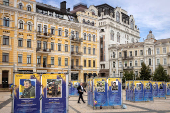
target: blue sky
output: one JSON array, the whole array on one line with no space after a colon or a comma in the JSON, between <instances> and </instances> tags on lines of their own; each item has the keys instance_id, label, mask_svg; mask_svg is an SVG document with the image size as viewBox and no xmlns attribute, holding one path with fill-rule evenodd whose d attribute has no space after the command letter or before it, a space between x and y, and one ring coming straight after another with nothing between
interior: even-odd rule
<instances>
[{"instance_id":1,"label":"blue sky","mask_svg":"<svg viewBox=\"0 0 170 113\"><path fill-rule=\"evenodd\" d=\"M72 11L73 5L80 3L84 3L87 4L88 8L91 5L99 5L105 3L106 3L114 7L120 7L128 12L128 15L133 15L135 19L135 23L138 27L140 31L140 37L141 37L140 41L144 41L142 40L145 39L151 29L156 39L161 39L170 38L170 8L169 3L170 5L170 0L64 0L67 1L67 8L71 8ZM60 8L60 2L65 1L63 0L35 0L38 2L47 4Z\"/></svg>"}]
</instances>

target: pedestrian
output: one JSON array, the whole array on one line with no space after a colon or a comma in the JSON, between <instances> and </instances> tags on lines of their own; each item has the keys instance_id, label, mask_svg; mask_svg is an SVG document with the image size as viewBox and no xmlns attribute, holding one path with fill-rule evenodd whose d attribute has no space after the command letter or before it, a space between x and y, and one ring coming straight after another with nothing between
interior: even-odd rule
<instances>
[{"instance_id":1,"label":"pedestrian","mask_svg":"<svg viewBox=\"0 0 170 113\"><path fill-rule=\"evenodd\" d=\"M80 98L83 102L84 104L85 102L83 98L83 95L82 97L84 90L86 93L86 91L83 87L81 82L80 84L77 88L79 95L78 103L80 103Z\"/></svg>"}]
</instances>

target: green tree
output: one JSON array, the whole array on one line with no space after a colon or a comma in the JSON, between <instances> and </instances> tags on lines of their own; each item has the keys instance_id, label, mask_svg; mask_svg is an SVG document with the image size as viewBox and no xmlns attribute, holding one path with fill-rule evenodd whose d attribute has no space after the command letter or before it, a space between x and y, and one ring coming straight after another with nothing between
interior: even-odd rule
<instances>
[{"instance_id":1,"label":"green tree","mask_svg":"<svg viewBox=\"0 0 170 113\"><path fill-rule=\"evenodd\" d=\"M168 82L169 80L169 75L167 75L167 74L162 66L162 65L159 64L159 65L156 69L154 73L153 80L158 81L164 81Z\"/></svg>"},{"instance_id":2,"label":"green tree","mask_svg":"<svg viewBox=\"0 0 170 113\"><path fill-rule=\"evenodd\" d=\"M149 68L149 64L147 67L146 65L143 61L142 66L140 73L140 79L143 80L150 80L151 76Z\"/></svg>"},{"instance_id":3,"label":"green tree","mask_svg":"<svg viewBox=\"0 0 170 113\"><path fill-rule=\"evenodd\" d=\"M133 80L134 73L132 72L134 71L124 71L123 77L122 80L124 84L125 82L125 80Z\"/></svg>"}]
</instances>

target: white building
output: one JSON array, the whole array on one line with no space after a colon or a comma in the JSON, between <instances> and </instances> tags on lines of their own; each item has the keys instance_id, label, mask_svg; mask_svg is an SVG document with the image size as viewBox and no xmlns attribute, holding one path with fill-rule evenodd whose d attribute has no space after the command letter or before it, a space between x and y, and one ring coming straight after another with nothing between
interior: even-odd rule
<instances>
[{"instance_id":1,"label":"white building","mask_svg":"<svg viewBox=\"0 0 170 113\"><path fill-rule=\"evenodd\" d=\"M136 24L135 26L135 20L133 16L133 15L128 16L127 11L124 10L119 7L114 8L111 6L107 4L103 4L101 5L95 6L98 10L98 20L100 43L100 69L99 76L108 76L109 74L109 53L108 49L110 44L123 44L139 42L140 36L139 37L140 32L139 31L139 27L138 29Z\"/></svg>"}]
</instances>

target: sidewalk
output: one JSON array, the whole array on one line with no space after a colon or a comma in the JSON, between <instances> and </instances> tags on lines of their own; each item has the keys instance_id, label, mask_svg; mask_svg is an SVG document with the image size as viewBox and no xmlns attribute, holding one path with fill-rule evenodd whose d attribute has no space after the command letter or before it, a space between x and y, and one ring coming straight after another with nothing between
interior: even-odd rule
<instances>
[{"instance_id":1,"label":"sidewalk","mask_svg":"<svg viewBox=\"0 0 170 113\"><path fill-rule=\"evenodd\" d=\"M78 97L79 96L74 96L69 98L69 113L95 113L93 112L103 113L110 112L108 113L119 112L127 112L131 113L142 112L147 112L158 113L156 112L170 113L170 96L167 96L167 98L154 98L154 101L150 102L130 102L125 100L125 91L123 91L123 105L124 103L127 107L127 109L123 109L119 106L113 107L115 108L103 109L94 109L94 111L92 107L87 106L87 96L86 92L84 96L83 96L86 103L84 105L84 103L80 101L82 103L80 104L77 103ZM11 101L12 101L10 97L10 92L0 92L0 113L10 113L11 111Z\"/></svg>"}]
</instances>

